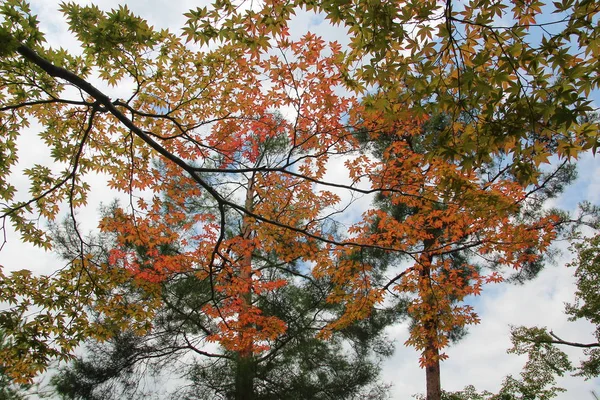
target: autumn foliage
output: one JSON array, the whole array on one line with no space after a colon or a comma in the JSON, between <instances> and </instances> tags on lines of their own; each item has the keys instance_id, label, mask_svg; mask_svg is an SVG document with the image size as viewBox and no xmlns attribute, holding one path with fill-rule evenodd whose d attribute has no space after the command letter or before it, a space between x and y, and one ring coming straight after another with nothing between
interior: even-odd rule
<instances>
[{"instance_id":1,"label":"autumn foliage","mask_svg":"<svg viewBox=\"0 0 600 400\"><path fill-rule=\"evenodd\" d=\"M210 282L210 301L198 310L218 327L206 338L245 357L267 351L272 341L285 332L286 323L255 306L252 295L273 292L289 282L271 276L259 257L274 253L280 261L301 263L309 273L332 284L327 301L345 306L345 314L325 329L322 336L368 316L374 307L385 303L387 290L412 296L408 311L416 323L406 343L423 351L422 366L440 360L452 329L479 322L468 301L488 283L503 281L503 268L517 270L539 259L553 239L557 216L529 211L537 193L554 178L544 178L543 169L555 155L562 160L575 159L580 152L598 148L598 123L588 116L592 109L587 95L600 84L597 73L598 9L594 2L556 1L553 9L563 16L555 32L538 40L531 35L543 13L541 2L481 1L459 5L432 0L416 2L269 1L245 9L227 1L189 11L182 35L155 29L124 6L106 13L96 7L64 3L59 6L82 49L80 56L46 46L36 18L23 0L8 0L1 6L0 49L0 152L0 196L3 220L11 222L23 241L49 249L53 243L37 219L52 221L65 208L83 245L70 266L53 277L34 278L26 271L0 276L1 300L10 304L0 315L0 327L18 342L13 351L2 351L0 366L11 366L13 377L26 381L45 368L51 357L66 359L85 337L106 338L81 310L90 309L118 326L144 331L161 301L165 283L184 275ZM87 204L91 178L105 176L109 187L130 200L100 221L99 229L114 235L116 245L105 263L96 266L84 248L76 211ZM331 23L344 25L351 38L347 49L307 32L295 40L288 29L294 14L300 8L320 13ZM34 119L43 125L36 137L50 149L49 161L26 166L27 195L11 181L19 156L17 139ZM387 283L373 277L381 272L359 255L371 249L402 255L407 261ZM337 219L351 204L341 199L358 193L378 195L388 208L371 208L347 228ZM130 303L117 291L125 281L144 295ZM112 98L109 90L126 82L133 87L129 98ZM441 115L449 120L438 130L428 128L429 122ZM496 18L508 17L515 24L496 28ZM366 151L360 137L377 144L377 151ZM66 288L73 297L49 301ZM31 306L41 309L35 318L25 317ZM578 54L568 51L571 41L579 43ZM105 93L92 83L97 79L108 87ZM38 345L40 354L20 354ZM346 160L343 168L331 169L338 160Z\"/></svg>"},{"instance_id":2,"label":"autumn foliage","mask_svg":"<svg viewBox=\"0 0 600 400\"><path fill-rule=\"evenodd\" d=\"M404 269L385 285L398 294L412 294L412 300L408 308L409 314L416 322L406 343L422 351L421 365L425 365L446 355L437 352L447 346L449 333L455 329L480 322L476 312L465 300L481 293L484 284L503 281L503 267L518 271L529 263L535 262L548 247L554 237L558 216L550 214L536 218L525 218L522 213L535 190L520 183L512 175L502 172L502 165L491 168L485 175L479 169L468 169L450 160L431 156L424 151L427 137L437 133L424 132L426 120L417 118L408 111L399 108L397 114L403 119L389 120L382 112L363 110L359 114L362 124L359 129L368 132L369 140L384 144L380 159L365 154L345 163L354 179L368 179L371 186L379 191L381 199L389 205L388 209L376 208L364 212L362 221L349 229L351 242L405 255L409 261ZM339 265L316 265L315 272L329 274L340 287L331 295L329 300L346 304L346 314L332 326L344 326L368 314L369 309L383 300L384 290L371 284L370 274L373 267L359 258L346 257ZM460 266L455 265L454 256L459 253L466 254ZM405 210L401 219L393 209ZM501 170L496 174L490 174L494 169ZM340 255L352 250L341 250Z\"/></svg>"},{"instance_id":3,"label":"autumn foliage","mask_svg":"<svg viewBox=\"0 0 600 400\"><path fill-rule=\"evenodd\" d=\"M176 164L166 163L158 167L149 165L146 173L135 177L135 188L157 194L150 200L138 198L136 212L128 213L120 209L100 225L106 232L116 232L118 247L110 251L110 264L126 269L137 279L158 284L177 274L193 274L200 279L210 279L214 300L200 311L217 321L218 331L208 337L208 341L218 341L226 350L252 353L267 350L270 342L285 331L285 322L264 313L252 304L252 295L271 291L285 285L285 280L266 280L253 258L258 254L276 254L284 261L317 262L321 252L319 243L305 234L320 235L318 221L326 208L337 202L338 197L327 191L315 192L309 178L316 180L323 178L329 152L347 148L347 130L341 122L354 100L333 94L338 83L336 60L341 48L336 43L329 44L310 34L293 43L284 35L277 47L294 62L275 55L261 60L250 51L240 53L233 69L228 71L228 84L241 79L245 84L205 94L216 97L214 106L227 104L227 115L215 119L194 137L190 133L180 136L174 131L167 147L170 153L187 160L204 160L200 171L205 171L207 181L219 180L218 192L228 208L233 200L227 192L239 191L246 216L218 215L219 204L207 209L194 209L193 204L204 194L191 177L182 176ZM174 69L171 81L165 77L152 85L147 95L158 98L167 92L173 97L173 91L159 85L164 81L171 89L182 70ZM284 118L271 111L282 107L292 107L298 115L293 126ZM163 121L148 117L149 130L162 132L165 137L169 135ZM238 220L240 233L226 233L225 224ZM148 113L164 103L140 102ZM302 77L295 86L294 97L289 96L289 82L296 80L299 73ZM215 173L231 174L231 179L222 183ZM168 251L173 243L181 244L178 251ZM178 111L174 110L170 117L177 117ZM224 93L229 93L230 99L223 99ZM181 100L167 99L166 104ZM125 182L114 182L116 188ZM322 56L326 49L331 55Z\"/></svg>"}]
</instances>

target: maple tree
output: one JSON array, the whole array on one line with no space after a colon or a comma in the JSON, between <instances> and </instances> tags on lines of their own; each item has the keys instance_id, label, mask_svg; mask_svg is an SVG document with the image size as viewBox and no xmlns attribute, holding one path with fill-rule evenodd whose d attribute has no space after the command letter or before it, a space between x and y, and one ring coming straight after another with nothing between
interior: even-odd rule
<instances>
[{"instance_id":1,"label":"maple tree","mask_svg":"<svg viewBox=\"0 0 600 400\"><path fill-rule=\"evenodd\" d=\"M393 315L383 314L344 331L336 332L334 340L325 342L316 338L319 329L338 313L337 306L324 302L330 283L313 279L303 271L303 265L295 260L284 262L277 258L277 254L256 251L252 253L253 265L259 265L266 275L288 280L288 284L271 291L253 294L253 304L264 315L275 317L286 323L286 331L270 343L269 349L250 356L243 354L244 349L230 350L206 345L210 337L219 332L218 322L199 310L214 301L227 301L227 295L215 296L207 278L200 279L198 274L176 274L161 282L161 305L152 321L152 329L142 335L113 326L114 331L107 343L90 340L85 341L86 356L77 358L52 378L55 392L63 398L82 399L144 398L148 394L136 383L161 372L179 377L183 382L171 393L162 393L176 398L184 398L270 399L277 398L320 399L378 398L385 393L384 388L374 382L378 372L375 356L387 346L381 335L381 330L391 322ZM79 256L79 241L69 220L56 234L57 246L68 259ZM103 249L100 255L106 262L114 249L116 237L115 232L108 231L88 242ZM212 209L206 198L187 198L195 204L187 212L192 214L204 209ZM181 253L184 247L179 241L162 248L161 253ZM138 247L133 257L140 261L147 260L146 248ZM128 289L129 302L134 302L137 296L135 286ZM240 228L233 222L227 231L235 232ZM119 212L116 206L106 211L110 214ZM250 386L239 387L240 380Z\"/></svg>"},{"instance_id":2,"label":"maple tree","mask_svg":"<svg viewBox=\"0 0 600 400\"><path fill-rule=\"evenodd\" d=\"M209 322L198 326L206 335L205 342L217 342L229 353L222 357L234 360L234 386L229 397L233 399L252 399L258 396L256 384L257 364L275 356L280 347L290 338L285 335L290 321L281 318L269 305L270 293L274 293L271 301L276 301L277 292L293 278L304 276L299 272L289 271L288 263L316 263L323 255L318 243L299 232L267 224L245 215L239 215L233 210L221 214L221 221L217 224L215 212L219 207L218 202L207 200L190 178L180 175L166 164L157 169L158 178L153 193L163 193L153 197L151 206L140 201L139 206L144 212L139 214L127 213L120 209L102 221L101 229L117 233L117 245L110 253L108 263L130 272L135 279L151 284L177 280L181 275L208 283L206 298L183 312L205 315ZM315 192L309 180L267 171L288 161L291 139L277 130L284 122L281 117L272 116L273 124L265 135L260 130L245 140L250 152L235 154L227 163L249 167L251 171L234 178L208 174L205 178L211 181L226 200L239 195L243 200L244 210L278 222L290 228L311 224L321 228L317 221L323 208L329 206L337 197L325 192ZM174 243L180 244L179 252L168 250ZM162 296L168 306L177 302ZM320 320L318 308L312 316ZM161 287L158 293L164 293L166 289Z\"/></svg>"},{"instance_id":3,"label":"maple tree","mask_svg":"<svg viewBox=\"0 0 600 400\"><path fill-rule=\"evenodd\" d=\"M283 34L279 46L282 55L260 58L250 49L227 46L205 51L190 51L178 37L166 31L155 32L125 7L104 14L97 7L62 4L72 30L84 44L84 55L74 58L62 50L43 49L36 19L28 14L27 3L16 1L4 4L4 39L9 43L2 63L6 105L2 107L8 154L5 173L16 163L15 137L28 118L44 120L47 130L40 135L52 147L51 162L66 167L58 173L41 164L24 171L31 178L30 201L14 201L15 186L4 186L2 196L8 203L2 217L10 219L23 240L48 248L50 244L44 230L28 217L34 212L51 221L64 200L75 220L75 208L86 204L88 174L99 172L109 175L109 186L131 195L131 209L102 222L102 229L119 231L118 248L113 251L108 264L93 264L90 255L83 255L55 276L38 277L25 270L1 277L4 290L1 299L13 305L0 316L19 345L1 358L16 378L27 380L33 373L44 369L50 357L67 358L81 339L90 336L105 340L109 333L101 324L92 322L85 310L93 299L103 297L93 308L106 316L102 319L142 333L151 327L149 320L160 302L157 284L180 273L195 273L211 282L211 292L223 300L204 305L201 311L221 322L210 338L249 359L286 331L285 323L275 317L265 316L252 303L252 293L270 292L286 284L281 278L271 281L250 263L253 251L277 252L284 261L301 257L304 262L314 262L328 254L315 247L315 239L325 237L322 232L323 209L338 200L330 191L313 191L312 183L323 176L328 155L346 151L347 130L342 118L355 100L336 95L340 46L335 43L327 44L310 33L294 43ZM127 75L137 86L130 100L112 100L85 81L94 66L101 68L100 78L114 86ZM117 288L133 276L146 294L137 305L127 304ZM258 149L282 135L289 145L272 163ZM191 199L202 194L215 199L210 213L185 213ZM82 91L82 100L60 96L66 86L74 85ZM294 108L297 116L291 122L272 111L285 106ZM186 250L179 254L159 252L173 242L183 242ZM229 237L226 228L231 217L241 225L239 234ZM17 323L32 306L41 311L24 325ZM145 259L132 259L132 249L146 251ZM40 348L23 357L18 348ZM27 44L9 45L23 36L28 38ZM131 29L125 32L109 28L124 24ZM164 157L159 169L152 161L157 157ZM147 200L143 192L158 194ZM164 222L158 219L166 211Z\"/></svg>"},{"instance_id":4,"label":"maple tree","mask_svg":"<svg viewBox=\"0 0 600 400\"><path fill-rule=\"evenodd\" d=\"M226 43L242 43L263 48L270 46L268 39L285 30L299 8L320 13L331 23L347 28L350 42L345 54L346 68L343 77L348 86L362 92L373 87L387 96L378 97L373 106L394 116L397 112L393 104L400 103L420 117L445 113L452 119L439 139L434 155L457 160L467 168L490 161L496 153L506 150L514 157L513 171L524 182L535 182L536 166L547 161L554 153L569 158L584 150L598 148L598 123L586 117L594 108L589 96L598 89L599 16L600 8L596 2L567 0L546 4L539 0L517 1L472 0L465 2L430 0L421 1L399 0L381 2L334 0L316 2L308 0L285 1L268 0L252 7L236 7L234 2L225 0L189 12L185 32L189 39L203 43L215 37ZM556 147L550 150L545 143L556 140ZM471 117L465 122L464 115Z\"/></svg>"},{"instance_id":5,"label":"maple tree","mask_svg":"<svg viewBox=\"0 0 600 400\"><path fill-rule=\"evenodd\" d=\"M25 270L1 276L1 300L12 306L0 314L0 321L17 345L0 355L0 365L10 365L13 376L26 381L53 357L66 358L84 337L106 338L111 334L82 311L92 306L108 320L142 334L151 328L151 320L160 303L160 284L179 274L195 272L211 282L211 292L225 299L201 310L221 323L211 339L249 358L285 332L285 323L252 305L252 293L280 289L285 281L262 279L250 260L253 251L277 251L281 258L300 256L315 267L314 273L337 284L328 301L346 303L346 315L329 327L338 328L364 316L383 298L383 288L373 287L367 266L356 261L357 248L366 247L403 253L416 261L398 280L406 290L420 294L411 311L425 322L421 332L413 332L410 342L419 348L443 347L446 339L426 327L437 323L442 330L477 320L472 310L443 300L432 307L428 299L440 297L432 283L442 274L454 300L479 292L482 281L499 279L496 274L485 277L473 268L468 286L444 256L457 247L476 248L479 253L501 257L496 262L522 268L535 257L522 243L537 243L540 252L552 237L552 217L520 221L519 207L529 189L544 186L541 168L554 154L567 159L598 146L598 122L585 117L592 110L588 95L598 88L598 5L593 2L565 0L546 7L539 3L473 1L462 5L439 1L354 2L267 1L247 8L224 1L188 12L183 38L166 30L156 31L124 6L106 13L96 7L62 3L61 10L84 51L80 56L46 46L37 21L24 0L6 0L1 7L0 43L2 162L0 166L0 194L3 220L10 221L23 240L50 249L48 233L37 224L39 217L52 221L64 204L75 221L76 209L86 204L91 176L106 174L111 188L131 195L131 207L102 222L104 229L119 231L119 246L107 264L94 264L85 254L54 276L35 276ZM345 241L323 227L340 199L324 188L381 194L394 203L403 203L419 211L401 223L372 210ZM389 145L384 163L362 157L347 166L355 182L349 185L324 181L328 159L359 149L354 134L361 127L374 136L400 132L405 136ZM309 34L292 41L287 24L300 7L323 13L330 22L345 25L350 33L349 50ZM42 122L39 137L50 149L49 161L29 166L23 171L31 186L27 195L11 181L20 154L17 140L32 121ZM440 113L450 116L449 124L420 152L410 150L411 139L420 137L420 122ZM276 165L262 164L260 145L283 134L290 144ZM186 200L200 194L213 197L215 213L185 214ZM138 305L124 304L118 288L133 278L144 295ZM481 180L480 170L502 156L506 162L491 179ZM129 98L110 98L110 85L133 84ZM160 252L163 247L180 239L189 245L182 254ZM238 235L229 236L225 228L232 214L241 227ZM380 218L387 234L369 232L374 218ZM293 109L292 117L279 118L274 110ZM146 251L146 259L133 258L132 247ZM362 176L370 179L370 189L359 187ZM163 208L168 210L166 223L157 218ZM185 45L184 40L195 41L200 50ZM241 196L228 182L244 188ZM26 317L31 308L39 310L34 317ZM558 11L555 20L545 21L553 11ZM495 24L505 16L509 25ZM403 190L394 188L400 176ZM439 310L443 319L430 318ZM168 192L170 201L157 195ZM434 359L438 358L433 348L428 353ZM355 294L361 301L347 302ZM109 87L101 90L95 80Z\"/></svg>"},{"instance_id":6,"label":"maple tree","mask_svg":"<svg viewBox=\"0 0 600 400\"><path fill-rule=\"evenodd\" d=\"M387 289L399 295L410 294L407 312L414 321L407 343L422 351L421 366L426 368L427 400L441 399L440 363L445 357L443 350L454 333L468 325L480 322L478 316L465 300L470 296L479 295L484 284L503 280L502 267L517 271L538 269L541 255L545 252L555 235L555 228L562 221L558 215L541 210L541 205L574 177L572 167L564 162L554 170L541 174L540 184L524 186L510 170L511 160L501 156L479 168L465 169L458 163L440 158L426 158L427 148L437 141L449 119L443 114L425 123L414 120L388 121L386 129L380 120L385 114L375 111L362 113L364 129L360 134L374 156L366 154L350 163L355 176L369 178L371 186L381 189L378 198L379 207L367 211L362 222L350 230L357 236L353 240L367 244L372 243L410 258L400 272L380 286L368 285L357 291L353 282L344 284L335 300L346 303L362 301L376 303ZM357 258L347 269L357 271L356 275L330 268L329 273L362 282L369 281L370 270L379 266L367 258ZM349 309L348 320L342 318L336 322L341 325L354 318Z\"/></svg>"},{"instance_id":7,"label":"maple tree","mask_svg":"<svg viewBox=\"0 0 600 400\"><path fill-rule=\"evenodd\" d=\"M527 355L528 359L518 379L510 375L505 378L499 391L495 394L488 391L478 392L472 384L457 392L442 392L442 399L457 400L492 400L508 398L513 399L553 399L566 389L556 386L556 378L570 373L590 379L599 375L598 364L598 341L584 343L565 340L546 328L520 326L511 328L511 340L513 347L507 352L520 355ZM569 223L569 228L561 230L562 238L571 242L571 249L575 254L575 259L568 264L571 268L576 266L575 275L577 279L576 303L566 305L566 310L573 320L584 318L597 325L598 310L596 306L597 302L597 280L594 276L597 268L599 208L587 202L579 204L579 209L573 217L567 213L563 216ZM586 357L578 368L574 368L569 356L559 348L564 346L584 349ZM591 228L595 234L582 235L582 227ZM597 332L593 335L598 336Z\"/></svg>"}]
</instances>

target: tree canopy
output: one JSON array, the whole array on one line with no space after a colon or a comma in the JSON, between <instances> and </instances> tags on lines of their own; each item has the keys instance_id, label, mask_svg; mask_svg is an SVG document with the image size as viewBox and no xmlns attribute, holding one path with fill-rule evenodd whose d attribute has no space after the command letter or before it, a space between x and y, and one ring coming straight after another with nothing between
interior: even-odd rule
<instances>
[{"instance_id":1,"label":"tree canopy","mask_svg":"<svg viewBox=\"0 0 600 400\"><path fill-rule=\"evenodd\" d=\"M64 399L106 400L123 398L134 399L146 398L153 390L138 383L148 381L151 388L156 376L177 377L182 384L164 391L160 396L176 399L321 399L383 399L386 392L386 386L377 380L382 356L388 355L392 348L381 331L396 319L393 313L379 312L351 328L337 332L329 342L317 339L318 331L340 312L340 306L323 301L330 285L327 281L310 278L296 260L284 262L273 252L267 253L254 250L251 261L273 280L287 280L288 284L270 291L254 292L249 300L262 314L285 324L286 331L268 342L268 349L250 354L241 346L231 348L227 342L218 347L211 345L222 321L201 310L214 302L227 302L227 293L221 293L215 298L208 278L191 273L179 274L161 282L160 307L155 312L150 330L142 334L104 323L104 327L111 330L109 341L85 340L85 355L74 360L52 377L54 392ZM80 256L79 241L68 219L61 227L54 230L55 244L67 260ZM115 232L106 231L87 242L102 249L96 256L96 263L106 262L118 247ZM134 285L126 283L119 290L130 304L136 304L144 294ZM166 255L180 253L184 247L180 239L162 247L159 252ZM133 259L141 263L148 260L145 248L131 245ZM198 198L188 212L193 213L202 207L207 208L206 199ZM107 218L120 211L117 204L105 210ZM227 228L234 236L239 234L238 226L232 225ZM163 210L161 219L165 219L167 210Z\"/></svg>"},{"instance_id":2,"label":"tree canopy","mask_svg":"<svg viewBox=\"0 0 600 400\"><path fill-rule=\"evenodd\" d=\"M284 262L300 262L314 278L332 283L325 301L343 308L344 313L321 330L323 339L371 314L390 292L415 295L408 312L419 322L406 342L423 351L423 366L442 357L450 330L478 321L477 313L461 300L480 293L483 284L504 280L503 267L523 270L536 263L554 238L562 216L536 207L568 178L568 164L585 151L596 152L600 140L591 95L598 91L599 3L587 0L565 0L546 5L538 1L371 1L367 0L231 2L224 0L189 11L182 34L155 29L124 6L109 11L65 1L59 6L70 31L82 48L81 54L49 47L26 0L5 0L0 7L0 195L3 230L9 222L23 241L50 250L53 243L42 221L53 222L62 211L70 215L81 251L54 275L35 275L26 269L7 274L0 271L0 300L10 306L0 312L0 326L14 345L0 350L0 363L16 382L28 382L54 359L69 359L77 345L87 338L106 340L114 334L107 324L142 335L150 331L164 300L165 283L188 275L209 283L209 300L195 311L213 320L217 329L208 338L247 358L266 353L286 332L286 323L254 302L252 297L282 290L293 278L271 273L276 267L255 262L255 254L275 254ZM101 230L113 233L117 244L106 261L97 262L78 226L77 211L88 204L91 178L105 176L110 188L129 197L129 204L98 223ZM347 29L351 43L346 47L308 32L295 39L289 32L293 15L302 8ZM374 206L348 227L342 224L347 196L375 194L395 207L411 210L401 218ZM414 261L385 282L376 263L360 255L365 249L397 254ZM22 167L23 138L44 142L50 157ZM460 269L453 268L452 255L463 250L485 261L485 269L465 257ZM385 144L365 155L361 136ZM124 84L132 88L125 98L114 98L110 89ZM141 295L132 303L121 289L132 284ZM426 127L440 115L446 120L434 130ZM24 175L29 187L18 187L15 173ZM200 196L211 206L191 210ZM262 151L273 144L279 146L275 156ZM344 167L332 172L334 160L345 160Z\"/></svg>"}]
</instances>

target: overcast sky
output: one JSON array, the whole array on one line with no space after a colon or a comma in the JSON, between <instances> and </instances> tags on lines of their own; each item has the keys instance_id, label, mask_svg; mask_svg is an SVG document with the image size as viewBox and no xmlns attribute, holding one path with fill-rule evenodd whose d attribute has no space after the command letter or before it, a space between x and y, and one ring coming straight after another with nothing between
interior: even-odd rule
<instances>
[{"instance_id":1,"label":"overcast sky","mask_svg":"<svg viewBox=\"0 0 600 400\"><path fill-rule=\"evenodd\" d=\"M566 252L556 265L547 267L537 279L522 286L499 285L485 287L483 294L476 302L482 323L469 329L469 334L464 340L447 351L449 358L442 366L442 387L447 390L458 390L471 383L481 390L497 390L504 376L510 373L517 375L525 361L523 357L505 354L510 345L509 325L548 326L563 339L584 342L592 339L590 324L569 322L563 313L565 302L573 301L574 281L571 269L564 267L570 256ZM392 399L407 399L425 389L425 374L418 366L419 353L402 345L409 335L406 325L398 325L388 332L397 343L395 355L384 364L383 379L393 384ZM189 9L202 5L199 1L138 0L134 1L99 0L94 2L105 11L123 2L157 28L168 28L177 33L185 21L182 14ZM588 154L580 160L580 178L554 205L571 209L581 200L599 202L600 184L600 163ZM47 273L61 263L54 255L19 245L17 236L12 234L6 247L0 254L0 264L9 269L27 268ZM79 52L77 42L68 32L62 15L57 11L59 1L49 0L31 1L34 12L38 14L42 28L50 45ZM318 16L300 11L292 24L292 35L298 37L308 31L322 35L324 39L348 43L344 29L329 26ZM592 390L600 394L600 380L586 381L579 378L563 378L559 383L569 390L558 399L593 399ZM97 221L95 215L97 206L101 200L107 201L114 197L99 178L93 189L94 197L89 208L80 215L86 229L93 229ZM44 156L46 150L36 139L36 125L22 141L29 151L22 158L23 165L29 161ZM121 97L118 92L128 88L121 87L106 93L113 98ZM580 353L567 348L576 361Z\"/></svg>"}]
</instances>

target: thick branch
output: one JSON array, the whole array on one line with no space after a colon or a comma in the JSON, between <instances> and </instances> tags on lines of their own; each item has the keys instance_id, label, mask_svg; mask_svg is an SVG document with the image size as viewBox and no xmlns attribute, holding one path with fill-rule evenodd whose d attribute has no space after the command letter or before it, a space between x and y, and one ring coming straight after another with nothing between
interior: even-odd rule
<instances>
[{"instance_id":1,"label":"thick branch","mask_svg":"<svg viewBox=\"0 0 600 400\"><path fill-rule=\"evenodd\" d=\"M600 348L600 343L596 342L597 343L582 343L566 341L562 339L555 334L551 331L550 330L550 335L555 339L553 340L546 341L546 340L540 342L546 343L564 345L581 348Z\"/></svg>"}]
</instances>

